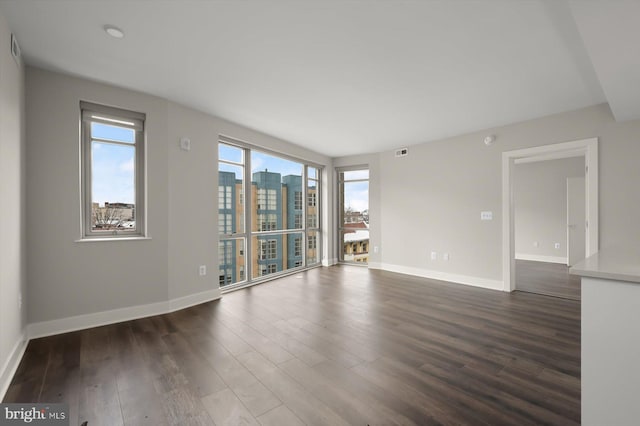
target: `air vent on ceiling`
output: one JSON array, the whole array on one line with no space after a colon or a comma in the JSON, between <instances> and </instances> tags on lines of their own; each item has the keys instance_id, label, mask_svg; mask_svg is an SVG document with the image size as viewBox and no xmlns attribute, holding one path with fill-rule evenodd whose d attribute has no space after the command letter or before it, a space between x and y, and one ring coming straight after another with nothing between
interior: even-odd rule
<instances>
[{"instance_id":1,"label":"air vent on ceiling","mask_svg":"<svg viewBox=\"0 0 640 426\"><path fill-rule=\"evenodd\" d=\"M408 155L408 148L403 148L395 151L395 157L403 157Z\"/></svg>"},{"instance_id":2,"label":"air vent on ceiling","mask_svg":"<svg viewBox=\"0 0 640 426\"><path fill-rule=\"evenodd\" d=\"M20 63L21 52L16 38L14 34L12 34L11 37L11 53L14 59L19 66Z\"/></svg>"}]
</instances>

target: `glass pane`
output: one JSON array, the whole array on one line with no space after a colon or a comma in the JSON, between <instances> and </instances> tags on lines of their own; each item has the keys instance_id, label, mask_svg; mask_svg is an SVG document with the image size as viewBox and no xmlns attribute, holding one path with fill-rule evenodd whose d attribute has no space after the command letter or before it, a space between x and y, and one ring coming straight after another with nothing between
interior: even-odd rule
<instances>
[{"instance_id":1,"label":"glass pane","mask_svg":"<svg viewBox=\"0 0 640 426\"><path fill-rule=\"evenodd\" d=\"M304 262L303 260L304 246L304 235L301 233L295 233L293 234L288 234L285 236L286 242L285 252L283 257L285 261L284 270L303 266Z\"/></svg>"},{"instance_id":2,"label":"glass pane","mask_svg":"<svg viewBox=\"0 0 640 426\"><path fill-rule=\"evenodd\" d=\"M369 191L369 184L367 180L363 182L344 182L343 203L344 208L343 217L343 227L356 228L368 228L368 213Z\"/></svg>"},{"instance_id":3,"label":"glass pane","mask_svg":"<svg viewBox=\"0 0 640 426\"><path fill-rule=\"evenodd\" d=\"M357 170L355 171L346 171L342 173L343 179L343 180L347 181L350 180L369 179L369 170Z\"/></svg>"},{"instance_id":4,"label":"glass pane","mask_svg":"<svg viewBox=\"0 0 640 426\"><path fill-rule=\"evenodd\" d=\"M246 268L245 257L245 238L238 238L236 239L224 239L219 242L218 252L219 256L219 281L220 287L222 287L246 280L245 272Z\"/></svg>"},{"instance_id":5,"label":"glass pane","mask_svg":"<svg viewBox=\"0 0 640 426\"><path fill-rule=\"evenodd\" d=\"M340 184L340 201L339 205L342 210L340 213L342 217L340 225L342 245L340 248L341 260L347 262L368 263L369 237L369 218L368 214L369 194L368 170L358 170L354 171L345 172L340 176L343 180ZM366 180L354 181L358 179L364 179Z\"/></svg>"},{"instance_id":6,"label":"glass pane","mask_svg":"<svg viewBox=\"0 0 640 426\"><path fill-rule=\"evenodd\" d=\"M223 163L219 163L218 186L218 220L219 234L226 235L245 232L244 218L243 179L243 167L239 166L235 166Z\"/></svg>"},{"instance_id":7,"label":"glass pane","mask_svg":"<svg viewBox=\"0 0 640 426\"><path fill-rule=\"evenodd\" d=\"M342 232L343 250L343 260L349 262L368 263L369 241L369 229L346 229Z\"/></svg>"},{"instance_id":8,"label":"glass pane","mask_svg":"<svg viewBox=\"0 0 640 426\"><path fill-rule=\"evenodd\" d=\"M307 211L307 226L310 228L316 228L319 226L318 213L318 200L317 185L317 181L312 180L308 180L307 193L306 199Z\"/></svg>"},{"instance_id":9,"label":"glass pane","mask_svg":"<svg viewBox=\"0 0 640 426\"><path fill-rule=\"evenodd\" d=\"M307 265L312 265L318 263L320 260L319 254L320 252L319 247L320 249L319 233L316 231L309 231L307 237L307 242L306 246L307 252Z\"/></svg>"},{"instance_id":10,"label":"glass pane","mask_svg":"<svg viewBox=\"0 0 640 426\"><path fill-rule=\"evenodd\" d=\"M91 147L92 151L91 170L91 199L92 203L91 220L92 231L135 230L135 145L122 145L92 141Z\"/></svg>"},{"instance_id":11,"label":"glass pane","mask_svg":"<svg viewBox=\"0 0 640 426\"><path fill-rule=\"evenodd\" d=\"M284 235L278 234L276 235L256 236L252 237L254 256L252 256L253 278L258 278L267 275L282 271L285 265L283 261L285 258L284 254L285 248L283 244L286 240Z\"/></svg>"},{"instance_id":12,"label":"glass pane","mask_svg":"<svg viewBox=\"0 0 640 426\"><path fill-rule=\"evenodd\" d=\"M91 124L91 130L92 138L97 138L135 144L135 131L129 128L93 122Z\"/></svg>"},{"instance_id":13,"label":"glass pane","mask_svg":"<svg viewBox=\"0 0 640 426\"><path fill-rule=\"evenodd\" d=\"M251 152L252 174L252 199L254 200L252 212L252 231L256 232L289 229L299 229L303 227L302 218L304 201L303 196L302 174L303 164L258 152Z\"/></svg>"},{"instance_id":14,"label":"glass pane","mask_svg":"<svg viewBox=\"0 0 640 426\"><path fill-rule=\"evenodd\" d=\"M221 143L219 143L219 160L224 160L242 164L244 163L243 158L243 149Z\"/></svg>"},{"instance_id":15,"label":"glass pane","mask_svg":"<svg viewBox=\"0 0 640 426\"><path fill-rule=\"evenodd\" d=\"M313 179L317 179L318 177L317 173L317 169L314 167L309 166L307 169L307 177Z\"/></svg>"}]
</instances>

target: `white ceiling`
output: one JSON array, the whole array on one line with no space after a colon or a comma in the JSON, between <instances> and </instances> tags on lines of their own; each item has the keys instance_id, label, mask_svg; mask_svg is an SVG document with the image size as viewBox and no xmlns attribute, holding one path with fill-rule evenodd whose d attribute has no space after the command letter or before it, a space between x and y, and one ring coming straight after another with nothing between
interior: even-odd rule
<instances>
[{"instance_id":1,"label":"white ceiling","mask_svg":"<svg viewBox=\"0 0 640 426\"><path fill-rule=\"evenodd\" d=\"M628 96L628 84L640 82L638 46L637 2L621 0L585 1L570 5L563 0L373 1L304 0L296 1L192 1L0 0L0 10L19 40L26 63L125 87L170 99L331 156L382 151L606 102L620 118L640 118L640 96ZM108 37L101 28L108 23L124 29L126 38L119 40ZM622 30L616 18L626 16ZM623 44L629 52L616 51ZM620 72L630 67L635 72ZM605 19L597 19L606 10Z\"/></svg>"}]
</instances>

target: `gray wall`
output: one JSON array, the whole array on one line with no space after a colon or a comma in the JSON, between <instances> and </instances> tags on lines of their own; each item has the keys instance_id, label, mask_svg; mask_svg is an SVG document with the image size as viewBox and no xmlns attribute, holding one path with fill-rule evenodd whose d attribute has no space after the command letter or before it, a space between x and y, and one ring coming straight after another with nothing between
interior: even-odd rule
<instances>
[{"instance_id":1,"label":"gray wall","mask_svg":"<svg viewBox=\"0 0 640 426\"><path fill-rule=\"evenodd\" d=\"M27 186L28 316L30 323L168 300L167 274L168 262L168 197L167 102L159 98L28 67L27 72ZM76 242L81 236L79 137L79 104L81 100L94 102L146 113L147 148L148 228L150 240L132 241Z\"/></svg>"},{"instance_id":2,"label":"gray wall","mask_svg":"<svg viewBox=\"0 0 640 426\"><path fill-rule=\"evenodd\" d=\"M24 304L19 308L19 300L25 291L25 244L24 231L25 189L24 180L25 172L24 149L25 142L24 129L24 71L13 59L10 49L11 32L4 17L0 14L0 399L9 380L7 368L11 368L19 351L26 318Z\"/></svg>"},{"instance_id":3,"label":"gray wall","mask_svg":"<svg viewBox=\"0 0 640 426\"><path fill-rule=\"evenodd\" d=\"M600 247L640 240L640 227L637 222L640 212L640 168L637 164L640 157L640 120L616 124L607 105L596 106L460 136L411 146L407 157L395 158L394 151L379 153L379 211L370 211L380 219L381 267L388 269L431 276L454 276L471 277L481 285L482 280L502 281L501 154L505 151L595 137L599 137L600 221ZM494 134L498 137L492 146L485 146L482 141L487 134ZM480 211L493 211L493 221L480 221ZM349 162L366 164L368 156L350 158ZM431 250L439 252L438 260L430 261L428 254ZM442 260L441 253L447 251L451 256L449 261ZM343 159L334 159L340 165Z\"/></svg>"},{"instance_id":4,"label":"gray wall","mask_svg":"<svg viewBox=\"0 0 640 426\"><path fill-rule=\"evenodd\" d=\"M566 264L567 242L567 178L584 176L585 157L577 157L564 159L518 164L514 168L513 188L516 256L563 258ZM560 249L553 248L556 242L560 243ZM538 242L538 247L534 247L533 241Z\"/></svg>"},{"instance_id":5,"label":"gray wall","mask_svg":"<svg viewBox=\"0 0 640 426\"><path fill-rule=\"evenodd\" d=\"M153 96L39 69L27 68L27 207L28 289L28 321L32 323L150 304L191 296L203 292L218 292L217 253L217 136L222 134L322 164L331 170L331 159L291 144ZM148 228L151 239L136 241L80 242L79 139L79 100L84 100L147 113L147 148ZM180 150L178 144L181 136L192 140L192 149L188 152ZM198 276L198 265L207 264L207 277Z\"/></svg>"}]
</instances>

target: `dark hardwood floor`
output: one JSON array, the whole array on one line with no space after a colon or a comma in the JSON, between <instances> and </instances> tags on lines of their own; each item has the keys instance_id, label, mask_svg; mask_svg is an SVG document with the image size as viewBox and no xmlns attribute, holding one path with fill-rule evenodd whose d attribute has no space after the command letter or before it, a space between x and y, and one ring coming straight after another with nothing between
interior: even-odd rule
<instances>
[{"instance_id":1,"label":"dark hardwood floor","mask_svg":"<svg viewBox=\"0 0 640 426\"><path fill-rule=\"evenodd\" d=\"M581 285L580 276L569 275L569 267L562 264L522 260L516 260L516 290L576 300L580 300L581 296Z\"/></svg>"},{"instance_id":2,"label":"dark hardwood floor","mask_svg":"<svg viewBox=\"0 0 640 426\"><path fill-rule=\"evenodd\" d=\"M511 294L350 266L317 269L228 294L220 300L168 314L31 341L4 402L69 402L73 426L88 420L88 425L333 425L537 425L542 424L575 425L580 423L580 302L519 292Z\"/></svg>"}]
</instances>

